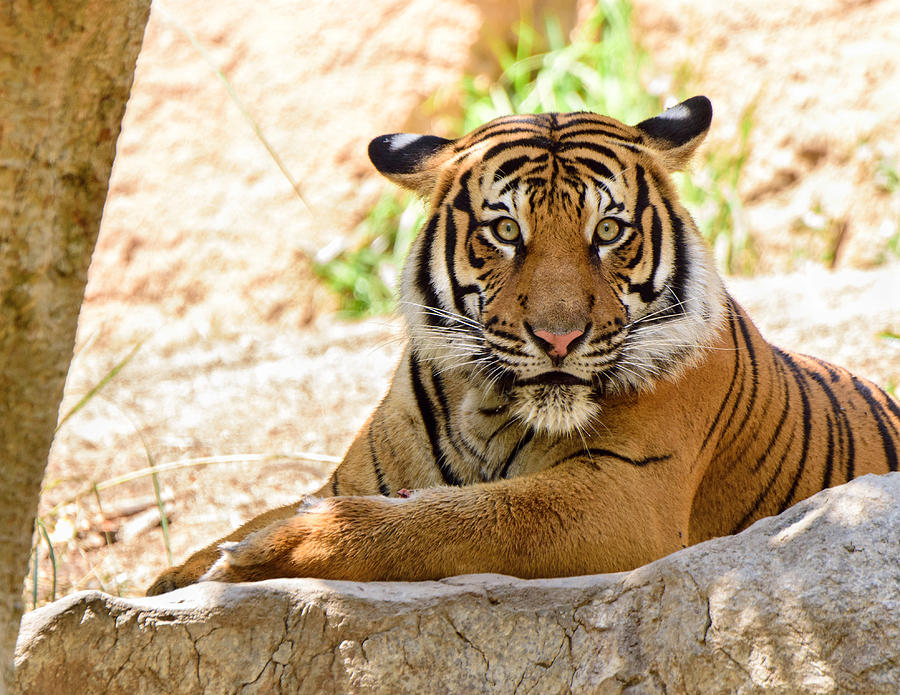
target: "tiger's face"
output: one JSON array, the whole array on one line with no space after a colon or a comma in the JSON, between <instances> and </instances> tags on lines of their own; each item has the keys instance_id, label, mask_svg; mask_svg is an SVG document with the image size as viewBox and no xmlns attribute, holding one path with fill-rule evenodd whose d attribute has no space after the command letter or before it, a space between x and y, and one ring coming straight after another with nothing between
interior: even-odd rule
<instances>
[{"instance_id":1,"label":"tiger's face","mask_svg":"<svg viewBox=\"0 0 900 695\"><path fill-rule=\"evenodd\" d=\"M431 216L412 247L404 273L401 297L414 351L443 370L457 371L528 426L557 436L595 427L606 394L651 388L659 378L673 378L697 360L717 333L722 315L722 287L693 221L677 200L667 172L683 163L706 133L711 115L707 100L699 96L633 128L599 115L585 113L503 117L454 142L430 136L392 135L373 141L369 153L378 169L396 181L430 195Z\"/></svg>"}]
</instances>

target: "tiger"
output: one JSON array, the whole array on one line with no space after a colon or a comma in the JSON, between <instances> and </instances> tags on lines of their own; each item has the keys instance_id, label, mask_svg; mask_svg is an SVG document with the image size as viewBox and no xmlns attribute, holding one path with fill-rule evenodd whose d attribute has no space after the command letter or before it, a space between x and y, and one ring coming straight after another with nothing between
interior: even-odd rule
<instances>
[{"instance_id":1,"label":"tiger","mask_svg":"<svg viewBox=\"0 0 900 695\"><path fill-rule=\"evenodd\" d=\"M712 107L707 97L695 96L633 126L590 112L503 116L458 139L405 133L380 136L369 144L370 161L385 178L428 199L428 215L408 254L398 292L408 340L388 392L320 491L300 501L262 514L159 576L147 592L152 596L199 581L253 581L277 577L418 581L472 573L499 573L528 579L614 572L633 569L690 545L739 531L815 493L860 475L898 470L899 404L874 384L821 360L780 349L766 342L742 307L729 295L696 224L679 199L670 174L685 167L711 127Z\"/></svg>"}]
</instances>

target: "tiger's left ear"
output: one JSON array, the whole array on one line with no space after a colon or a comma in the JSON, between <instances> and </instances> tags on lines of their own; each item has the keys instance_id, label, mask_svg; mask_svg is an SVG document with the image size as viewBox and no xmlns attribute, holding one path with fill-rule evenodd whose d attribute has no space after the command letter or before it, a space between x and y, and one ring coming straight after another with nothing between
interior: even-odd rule
<instances>
[{"instance_id":1,"label":"tiger's left ear","mask_svg":"<svg viewBox=\"0 0 900 695\"><path fill-rule=\"evenodd\" d=\"M453 141L435 136L401 133L380 136L371 141L368 148L369 158L380 173L393 182L426 197L432 192L440 166L452 153L452 148L448 147Z\"/></svg>"},{"instance_id":2,"label":"tiger's left ear","mask_svg":"<svg viewBox=\"0 0 900 695\"><path fill-rule=\"evenodd\" d=\"M704 96L695 96L668 109L659 115L634 126L644 134L647 144L657 151L670 171L680 171L687 163L708 132L712 117L712 108L710 100Z\"/></svg>"}]
</instances>

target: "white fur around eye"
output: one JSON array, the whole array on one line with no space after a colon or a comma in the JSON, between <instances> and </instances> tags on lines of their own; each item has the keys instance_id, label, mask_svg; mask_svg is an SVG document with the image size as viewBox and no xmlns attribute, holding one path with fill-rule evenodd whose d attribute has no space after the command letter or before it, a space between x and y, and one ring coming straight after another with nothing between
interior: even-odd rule
<instances>
[{"instance_id":1,"label":"white fur around eye","mask_svg":"<svg viewBox=\"0 0 900 695\"><path fill-rule=\"evenodd\" d=\"M483 225L483 238L496 249L505 257L510 260L515 258L517 245L510 243L505 243L496 237L496 236L490 225Z\"/></svg>"}]
</instances>

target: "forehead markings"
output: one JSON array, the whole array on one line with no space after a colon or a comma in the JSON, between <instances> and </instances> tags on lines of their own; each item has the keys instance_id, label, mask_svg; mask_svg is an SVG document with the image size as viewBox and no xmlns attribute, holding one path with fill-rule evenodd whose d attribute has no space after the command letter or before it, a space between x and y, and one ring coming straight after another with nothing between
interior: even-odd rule
<instances>
[{"instance_id":1,"label":"forehead markings","mask_svg":"<svg viewBox=\"0 0 900 695\"><path fill-rule=\"evenodd\" d=\"M627 170L621 168L616 174L603 164L590 161L583 157L552 156L547 152L534 156L520 155L501 162L492 170L483 171L478 180L482 198L481 209L512 214L512 208L520 209L524 208L526 192L530 206L534 208L550 199L551 203L557 200L565 207L575 207L579 212L586 209L600 211L600 205L605 205L603 212L621 212L626 206L614 192L615 184ZM518 201L507 204L504 200L511 191L515 191ZM596 189L592 202L586 202L586 191ZM548 178L547 173L548 166L553 167Z\"/></svg>"},{"instance_id":2,"label":"forehead markings","mask_svg":"<svg viewBox=\"0 0 900 695\"><path fill-rule=\"evenodd\" d=\"M578 209L584 209L586 192L592 184L602 192L598 199L597 211L602 201L607 201L603 213L622 212L625 206L612 191L612 184L624 174L627 168L621 158L622 150L638 151L642 138L614 120L590 114L572 114L570 118L558 119L555 114L529 116L514 116L490 123L470 134L458 148L458 161L475 157L488 166L505 152L519 148L520 153L509 152L510 157L479 177L483 199L481 208L513 215L512 208L523 208L525 190L529 191L532 205L545 202L546 190L537 195L537 189L546 188L547 176L536 176L539 170L545 169L548 161L552 165L553 193L567 206L577 204ZM502 199L510 191L516 191L519 203L507 205ZM491 174L496 182L505 182L501 190L483 180ZM577 195L575 201L567 188L571 188ZM559 179L566 185L561 187Z\"/></svg>"}]
</instances>

